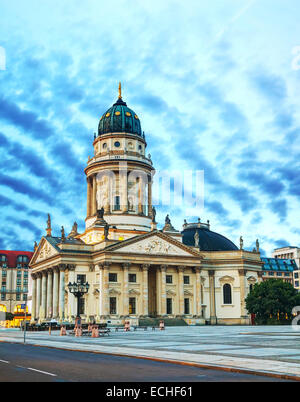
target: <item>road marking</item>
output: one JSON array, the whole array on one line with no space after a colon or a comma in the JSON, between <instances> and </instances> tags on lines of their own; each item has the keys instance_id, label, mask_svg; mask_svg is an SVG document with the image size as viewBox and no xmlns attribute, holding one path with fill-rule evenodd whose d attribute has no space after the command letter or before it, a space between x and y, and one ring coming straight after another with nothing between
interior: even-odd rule
<instances>
[{"instance_id":1,"label":"road marking","mask_svg":"<svg viewBox=\"0 0 300 402\"><path fill-rule=\"evenodd\" d=\"M39 370L32 368L26 368L33 371L40 372L40 373L52 376L58 376L55 374Z\"/></svg>"},{"instance_id":2,"label":"road marking","mask_svg":"<svg viewBox=\"0 0 300 402\"><path fill-rule=\"evenodd\" d=\"M9 362L4 360L0 360L0 362L1 362L9 364Z\"/></svg>"}]
</instances>

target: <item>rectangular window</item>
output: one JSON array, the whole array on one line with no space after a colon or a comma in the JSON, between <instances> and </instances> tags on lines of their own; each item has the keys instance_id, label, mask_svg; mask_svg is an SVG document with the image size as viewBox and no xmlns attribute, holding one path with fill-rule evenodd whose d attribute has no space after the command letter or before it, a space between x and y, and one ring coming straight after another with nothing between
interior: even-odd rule
<instances>
[{"instance_id":1,"label":"rectangular window","mask_svg":"<svg viewBox=\"0 0 300 402\"><path fill-rule=\"evenodd\" d=\"M136 274L129 274L129 282L134 282L135 284L136 280Z\"/></svg>"},{"instance_id":2,"label":"rectangular window","mask_svg":"<svg viewBox=\"0 0 300 402\"><path fill-rule=\"evenodd\" d=\"M21 295L19 294L16 295L16 300L19 301L21 300Z\"/></svg>"},{"instance_id":3,"label":"rectangular window","mask_svg":"<svg viewBox=\"0 0 300 402\"><path fill-rule=\"evenodd\" d=\"M299 281L295 281L295 287L299 287Z\"/></svg>"},{"instance_id":4,"label":"rectangular window","mask_svg":"<svg viewBox=\"0 0 300 402\"><path fill-rule=\"evenodd\" d=\"M172 314L172 298L168 298L166 299L167 307L166 305L167 313L168 314Z\"/></svg>"},{"instance_id":5,"label":"rectangular window","mask_svg":"<svg viewBox=\"0 0 300 402\"><path fill-rule=\"evenodd\" d=\"M78 274L77 277L77 283L82 283L86 282L86 275L80 274Z\"/></svg>"},{"instance_id":6,"label":"rectangular window","mask_svg":"<svg viewBox=\"0 0 300 402\"><path fill-rule=\"evenodd\" d=\"M115 201L114 210L115 210L119 211L120 209L120 196L115 196Z\"/></svg>"},{"instance_id":7,"label":"rectangular window","mask_svg":"<svg viewBox=\"0 0 300 402\"><path fill-rule=\"evenodd\" d=\"M166 283L170 284L174 283L172 281L172 275L166 275Z\"/></svg>"},{"instance_id":8,"label":"rectangular window","mask_svg":"<svg viewBox=\"0 0 300 402\"><path fill-rule=\"evenodd\" d=\"M27 301L27 294L24 293L23 296L23 300L26 301Z\"/></svg>"},{"instance_id":9,"label":"rectangular window","mask_svg":"<svg viewBox=\"0 0 300 402\"><path fill-rule=\"evenodd\" d=\"M190 314L190 302L189 298L185 298L184 301L184 314Z\"/></svg>"},{"instance_id":10,"label":"rectangular window","mask_svg":"<svg viewBox=\"0 0 300 402\"><path fill-rule=\"evenodd\" d=\"M282 276L282 273L281 272L277 272L277 276Z\"/></svg>"},{"instance_id":11,"label":"rectangular window","mask_svg":"<svg viewBox=\"0 0 300 402\"><path fill-rule=\"evenodd\" d=\"M129 298L129 314L136 314L136 298Z\"/></svg>"},{"instance_id":12,"label":"rectangular window","mask_svg":"<svg viewBox=\"0 0 300 402\"><path fill-rule=\"evenodd\" d=\"M1 295L1 301L5 301L6 299L6 295L7 294L3 293Z\"/></svg>"},{"instance_id":13,"label":"rectangular window","mask_svg":"<svg viewBox=\"0 0 300 402\"><path fill-rule=\"evenodd\" d=\"M116 297L110 297L110 314L115 314L117 313L116 302Z\"/></svg>"},{"instance_id":14,"label":"rectangular window","mask_svg":"<svg viewBox=\"0 0 300 402\"><path fill-rule=\"evenodd\" d=\"M294 275L295 279L298 279L299 275L298 277L298 273L295 272Z\"/></svg>"},{"instance_id":15,"label":"rectangular window","mask_svg":"<svg viewBox=\"0 0 300 402\"><path fill-rule=\"evenodd\" d=\"M190 277L188 276L184 276L184 284L190 284Z\"/></svg>"},{"instance_id":16,"label":"rectangular window","mask_svg":"<svg viewBox=\"0 0 300 402\"><path fill-rule=\"evenodd\" d=\"M81 297L79 300L79 314L83 314L84 316L85 312L85 299Z\"/></svg>"},{"instance_id":17,"label":"rectangular window","mask_svg":"<svg viewBox=\"0 0 300 402\"><path fill-rule=\"evenodd\" d=\"M117 282L117 273L109 273L109 282Z\"/></svg>"}]
</instances>

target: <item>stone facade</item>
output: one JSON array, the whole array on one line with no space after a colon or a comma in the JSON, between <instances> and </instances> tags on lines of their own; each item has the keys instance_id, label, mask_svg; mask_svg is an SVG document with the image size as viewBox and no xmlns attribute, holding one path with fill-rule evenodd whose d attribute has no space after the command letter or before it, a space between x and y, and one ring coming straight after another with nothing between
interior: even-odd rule
<instances>
[{"instance_id":1,"label":"stone facade","mask_svg":"<svg viewBox=\"0 0 300 402\"><path fill-rule=\"evenodd\" d=\"M242 250L207 251L183 244L181 233L175 230L168 219L162 232L158 230L152 203L152 186L154 171L150 155L145 157L146 141L144 136L128 129L128 132L101 132L94 140L94 156L89 158L85 172L87 179L87 203L86 230L80 234L74 228L69 236L52 236L50 217L47 222L47 235L41 239L30 263L33 281L32 294L32 321L44 321L52 319L74 322L77 310L77 300L68 290L68 283L80 280L88 281L90 288L80 301L80 317L87 322L108 322L121 324L128 320L135 324L143 317L183 318L189 324L248 324L250 320L246 310L244 300L249 291L250 285L261 280L261 262L259 252L249 252ZM105 116L108 120L112 109L117 116L127 116L133 113L120 98ZM108 127L104 120L101 127Z\"/></svg>"}]
</instances>

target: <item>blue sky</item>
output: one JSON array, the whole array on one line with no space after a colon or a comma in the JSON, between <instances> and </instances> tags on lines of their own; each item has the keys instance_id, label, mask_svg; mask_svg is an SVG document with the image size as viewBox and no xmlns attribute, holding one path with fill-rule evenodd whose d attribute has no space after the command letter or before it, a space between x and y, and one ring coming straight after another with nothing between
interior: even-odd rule
<instances>
[{"instance_id":1,"label":"blue sky","mask_svg":"<svg viewBox=\"0 0 300 402\"><path fill-rule=\"evenodd\" d=\"M68 234L75 219L82 232L86 213L86 184L83 170L92 151L93 134L97 129L99 118L116 101L118 81L122 82L124 100L140 117L154 165L157 170L204 170L205 184L204 212L194 215L211 222L211 229L223 234L237 244L239 237L243 235L245 248L252 250L258 237L263 252L269 255L273 248L291 244L299 247L300 175L299 141L300 125L300 60L298 50L300 44L299 1L295 0L157 1L52 1L0 1L0 57L5 53L5 70L0 59L0 140L1 154L0 187L0 249L19 249L30 250L45 232L47 213L51 214L54 232L59 235L62 224ZM168 212L175 228L180 229L184 219L196 219L184 215L184 210L165 207L157 210L157 220L162 224Z\"/></svg>"}]
</instances>

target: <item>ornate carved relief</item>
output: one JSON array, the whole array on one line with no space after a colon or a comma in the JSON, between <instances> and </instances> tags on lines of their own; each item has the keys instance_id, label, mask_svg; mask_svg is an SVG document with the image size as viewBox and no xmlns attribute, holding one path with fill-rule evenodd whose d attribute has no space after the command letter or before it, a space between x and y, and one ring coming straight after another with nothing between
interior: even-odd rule
<instances>
[{"instance_id":1,"label":"ornate carved relief","mask_svg":"<svg viewBox=\"0 0 300 402\"><path fill-rule=\"evenodd\" d=\"M190 254L176 246L175 246L168 242L164 240L157 237L157 238L146 239L132 244L119 249L122 252L127 252L147 254L170 255L190 256Z\"/></svg>"}]
</instances>

